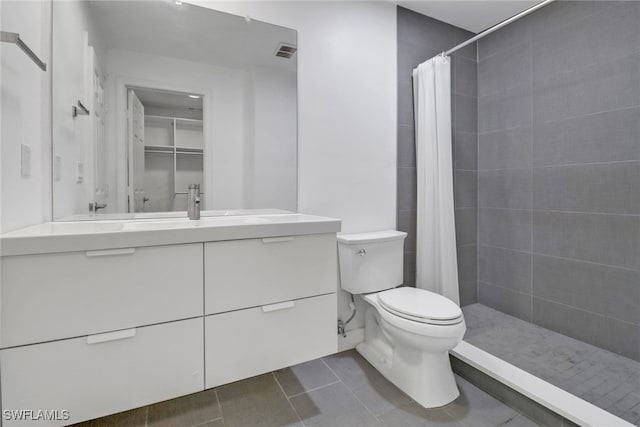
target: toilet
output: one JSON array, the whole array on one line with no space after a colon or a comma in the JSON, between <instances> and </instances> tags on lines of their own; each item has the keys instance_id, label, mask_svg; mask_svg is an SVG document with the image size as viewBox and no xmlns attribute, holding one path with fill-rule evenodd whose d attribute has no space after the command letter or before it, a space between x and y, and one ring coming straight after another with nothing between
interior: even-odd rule
<instances>
[{"instance_id":1,"label":"toilet","mask_svg":"<svg viewBox=\"0 0 640 427\"><path fill-rule=\"evenodd\" d=\"M425 408L436 408L446 405L460 396L449 361L449 352L462 340L466 327L463 315L459 306L443 296L426 290L409 287L396 287L403 282L403 244L407 233L391 230L376 232L338 235L338 247L341 287L349 293L362 296L367 305L365 316L365 340L355 347L358 352L390 381Z\"/></svg>"}]
</instances>

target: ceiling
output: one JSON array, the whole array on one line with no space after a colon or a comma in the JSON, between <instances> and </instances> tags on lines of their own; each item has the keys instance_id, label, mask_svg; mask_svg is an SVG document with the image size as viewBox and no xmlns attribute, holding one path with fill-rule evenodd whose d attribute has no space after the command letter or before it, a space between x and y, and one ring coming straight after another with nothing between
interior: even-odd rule
<instances>
[{"instance_id":1,"label":"ceiling","mask_svg":"<svg viewBox=\"0 0 640 427\"><path fill-rule=\"evenodd\" d=\"M133 87L133 90L145 108L145 114L161 116L177 117L195 119L202 119L203 106L202 98L192 98L188 95L195 95L193 94L183 93L144 88Z\"/></svg>"},{"instance_id":2,"label":"ceiling","mask_svg":"<svg viewBox=\"0 0 640 427\"><path fill-rule=\"evenodd\" d=\"M425 0L419 1L395 1L398 5L422 14L470 31L474 33L478 33L540 2L540 0L533 1L529 0L505 0L501 1L491 0L439 0L435 1Z\"/></svg>"},{"instance_id":3,"label":"ceiling","mask_svg":"<svg viewBox=\"0 0 640 427\"><path fill-rule=\"evenodd\" d=\"M145 107L166 108L171 108L202 110L202 98L193 98L189 97L190 94L142 88L134 88L136 95Z\"/></svg>"},{"instance_id":4,"label":"ceiling","mask_svg":"<svg viewBox=\"0 0 640 427\"><path fill-rule=\"evenodd\" d=\"M291 59L276 57L275 53L280 42L296 45L297 34L294 30L212 10L172 0L149 1L145 0L108 1L90 0L89 5L91 20L95 26L101 45L106 48L113 48L233 68L252 68L257 66L277 69L294 70L296 65L296 55Z\"/></svg>"},{"instance_id":5,"label":"ceiling","mask_svg":"<svg viewBox=\"0 0 640 427\"><path fill-rule=\"evenodd\" d=\"M248 21L240 17L184 3L178 6L174 0L147 1L143 0L124 0L107 1L93 0L89 2L92 19L97 28L102 46L222 66L240 68L264 67L277 69L294 70L296 66L296 55L290 60L274 56L280 42L296 45L297 34L294 30L254 20ZM494 25L538 3L538 0L389 0L403 7L476 33Z\"/></svg>"}]
</instances>

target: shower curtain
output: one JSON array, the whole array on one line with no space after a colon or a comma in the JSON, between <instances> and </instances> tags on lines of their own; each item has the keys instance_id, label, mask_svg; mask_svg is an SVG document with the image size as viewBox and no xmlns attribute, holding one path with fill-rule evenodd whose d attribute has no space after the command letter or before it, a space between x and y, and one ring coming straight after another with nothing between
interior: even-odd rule
<instances>
[{"instance_id":1,"label":"shower curtain","mask_svg":"<svg viewBox=\"0 0 640 427\"><path fill-rule=\"evenodd\" d=\"M416 283L417 287L438 293L459 304L453 189L452 141L451 128L450 58L440 55L420 64L413 72L416 156L417 178L417 240Z\"/></svg>"}]
</instances>

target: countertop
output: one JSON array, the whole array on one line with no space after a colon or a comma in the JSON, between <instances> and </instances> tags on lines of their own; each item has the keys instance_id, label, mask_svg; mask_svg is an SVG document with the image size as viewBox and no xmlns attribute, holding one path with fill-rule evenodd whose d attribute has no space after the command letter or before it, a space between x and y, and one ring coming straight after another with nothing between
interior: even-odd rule
<instances>
[{"instance_id":1,"label":"countertop","mask_svg":"<svg viewBox=\"0 0 640 427\"><path fill-rule=\"evenodd\" d=\"M208 216L205 211L199 220L192 220L182 217L162 217L139 219L47 222L7 233L0 236L0 255L7 256L82 251L177 244L297 235L329 233L339 232L341 228L340 219L288 212L247 214L245 210L243 215L225 216L221 215Z\"/></svg>"}]
</instances>

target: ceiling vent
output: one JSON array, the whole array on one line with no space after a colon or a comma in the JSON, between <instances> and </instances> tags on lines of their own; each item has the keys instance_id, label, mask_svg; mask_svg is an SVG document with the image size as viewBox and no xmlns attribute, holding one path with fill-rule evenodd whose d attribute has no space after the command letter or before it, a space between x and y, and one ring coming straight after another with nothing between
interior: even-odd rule
<instances>
[{"instance_id":1,"label":"ceiling vent","mask_svg":"<svg viewBox=\"0 0 640 427\"><path fill-rule=\"evenodd\" d=\"M290 58L295 54L297 50L296 46L284 43L280 43L277 48L275 54L275 56L289 59Z\"/></svg>"}]
</instances>

